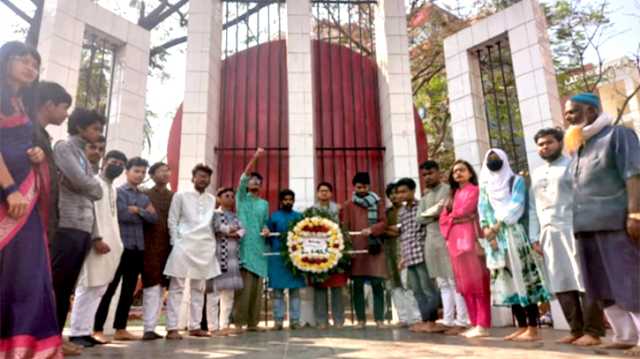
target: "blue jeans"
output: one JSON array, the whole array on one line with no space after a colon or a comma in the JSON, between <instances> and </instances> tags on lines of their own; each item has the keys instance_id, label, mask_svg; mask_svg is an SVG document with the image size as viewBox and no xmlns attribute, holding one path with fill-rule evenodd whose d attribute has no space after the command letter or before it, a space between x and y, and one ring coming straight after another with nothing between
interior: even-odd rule
<instances>
[{"instance_id":1,"label":"blue jeans","mask_svg":"<svg viewBox=\"0 0 640 359\"><path fill-rule=\"evenodd\" d=\"M289 318L290 324L298 324L300 320L301 306L300 294L298 288L288 288L289 296ZM285 308L284 289L273 289L273 315L276 323L283 323L285 316Z\"/></svg>"},{"instance_id":2,"label":"blue jeans","mask_svg":"<svg viewBox=\"0 0 640 359\"><path fill-rule=\"evenodd\" d=\"M409 266L407 269L407 280L408 288L413 291L416 300L420 311L421 315L423 321L436 321L438 318L437 313L440 300L440 295L430 276L425 262Z\"/></svg>"}]
</instances>

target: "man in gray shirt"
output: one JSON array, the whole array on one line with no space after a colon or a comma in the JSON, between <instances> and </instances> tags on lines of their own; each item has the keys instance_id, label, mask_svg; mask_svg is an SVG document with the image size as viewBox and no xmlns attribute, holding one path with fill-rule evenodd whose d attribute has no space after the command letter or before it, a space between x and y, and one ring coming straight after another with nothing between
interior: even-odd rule
<instances>
[{"instance_id":1,"label":"man in gray shirt","mask_svg":"<svg viewBox=\"0 0 640 359\"><path fill-rule=\"evenodd\" d=\"M74 289L85 258L91 247L91 235L95 221L93 202L100 199L102 195L101 185L95 177L84 151L86 144L95 142L101 136L105 122L105 117L95 111L78 108L69 116L68 127L69 138L65 141L58 142L54 148L54 158L60 177L58 211L59 209L59 222L55 240L52 244L51 249L53 283L57 306L57 315L60 331L62 333L69 309L71 295Z\"/></svg>"},{"instance_id":2,"label":"man in gray shirt","mask_svg":"<svg viewBox=\"0 0 640 359\"><path fill-rule=\"evenodd\" d=\"M614 332L612 348L629 348L628 356L640 356L640 144L634 130L613 125L613 119L601 110L600 98L588 92L572 97L564 118L572 125L567 132L568 142L579 144L573 166L574 184L573 226L588 299L604 302L605 313ZM569 146L569 150L575 150L575 146Z\"/></svg>"}]
</instances>

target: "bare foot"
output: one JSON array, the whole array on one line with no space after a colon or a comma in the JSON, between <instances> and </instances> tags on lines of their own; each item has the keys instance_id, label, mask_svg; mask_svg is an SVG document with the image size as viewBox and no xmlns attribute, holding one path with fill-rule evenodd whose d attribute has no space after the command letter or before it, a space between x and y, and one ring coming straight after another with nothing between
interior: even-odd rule
<instances>
[{"instance_id":1,"label":"bare foot","mask_svg":"<svg viewBox=\"0 0 640 359\"><path fill-rule=\"evenodd\" d=\"M196 337L211 337L211 334L207 331L201 329L197 329L195 330L191 330L188 332L189 336Z\"/></svg>"},{"instance_id":2,"label":"bare foot","mask_svg":"<svg viewBox=\"0 0 640 359\"><path fill-rule=\"evenodd\" d=\"M179 340L183 339L183 336L179 334L178 330L169 330L165 338L168 340Z\"/></svg>"},{"instance_id":3,"label":"bare foot","mask_svg":"<svg viewBox=\"0 0 640 359\"><path fill-rule=\"evenodd\" d=\"M66 357L74 356L78 356L82 354L82 348L70 342L66 341L62 342L62 347L63 355Z\"/></svg>"},{"instance_id":4,"label":"bare foot","mask_svg":"<svg viewBox=\"0 0 640 359\"><path fill-rule=\"evenodd\" d=\"M520 342L532 342L541 340L536 327L528 327L525 332L518 336L512 339L515 341Z\"/></svg>"},{"instance_id":5,"label":"bare foot","mask_svg":"<svg viewBox=\"0 0 640 359\"><path fill-rule=\"evenodd\" d=\"M95 340L101 342L102 344L106 344L111 343L111 340L108 339L103 333L104 332L94 332L93 337Z\"/></svg>"},{"instance_id":6,"label":"bare foot","mask_svg":"<svg viewBox=\"0 0 640 359\"><path fill-rule=\"evenodd\" d=\"M633 347L623 352L623 353L625 356L634 357L640 357L640 346L635 346Z\"/></svg>"},{"instance_id":7,"label":"bare foot","mask_svg":"<svg viewBox=\"0 0 640 359\"><path fill-rule=\"evenodd\" d=\"M409 330L412 332L419 332L424 330L428 324L427 322L419 322L415 324L414 324L409 327Z\"/></svg>"},{"instance_id":8,"label":"bare foot","mask_svg":"<svg viewBox=\"0 0 640 359\"><path fill-rule=\"evenodd\" d=\"M571 344L579 338L580 337L572 335L568 335L556 341L557 344Z\"/></svg>"},{"instance_id":9,"label":"bare foot","mask_svg":"<svg viewBox=\"0 0 640 359\"><path fill-rule=\"evenodd\" d=\"M468 330L464 327L460 327L456 326L457 327L453 327L444 332L445 335L454 336L460 335L462 333Z\"/></svg>"},{"instance_id":10,"label":"bare foot","mask_svg":"<svg viewBox=\"0 0 640 359\"><path fill-rule=\"evenodd\" d=\"M415 330L416 332L425 333L441 333L447 330L447 328L441 325L434 322L424 322L422 325Z\"/></svg>"},{"instance_id":11,"label":"bare foot","mask_svg":"<svg viewBox=\"0 0 640 359\"><path fill-rule=\"evenodd\" d=\"M527 328L518 328L515 332L509 335L504 337L503 339L507 341L511 341L515 338L521 335L527 331Z\"/></svg>"},{"instance_id":12,"label":"bare foot","mask_svg":"<svg viewBox=\"0 0 640 359\"><path fill-rule=\"evenodd\" d=\"M446 331L447 329L448 328L440 324L438 324L434 322L427 322L427 323L421 331L421 332L432 333L442 333Z\"/></svg>"},{"instance_id":13,"label":"bare foot","mask_svg":"<svg viewBox=\"0 0 640 359\"><path fill-rule=\"evenodd\" d=\"M131 341L140 340L141 338L133 334L126 330L122 329L120 330L116 330L115 334L114 335L114 340L119 341Z\"/></svg>"},{"instance_id":14,"label":"bare foot","mask_svg":"<svg viewBox=\"0 0 640 359\"><path fill-rule=\"evenodd\" d=\"M632 344L618 343L612 342L614 343L605 344L601 346L602 349L613 350L627 350L632 348L635 346Z\"/></svg>"},{"instance_id":15,"label":"bare foot","mask_svg":"<svg viewBox=\"0 0 640 359\"><path fill-rule=\"evenodd\" d=\"M583 347L599 345L601 344L601 342L600 338L587 334L586 334L581 337L573 342L572 344L573 344L577 346L583 346Z\"/></svg>"}]
</instances>

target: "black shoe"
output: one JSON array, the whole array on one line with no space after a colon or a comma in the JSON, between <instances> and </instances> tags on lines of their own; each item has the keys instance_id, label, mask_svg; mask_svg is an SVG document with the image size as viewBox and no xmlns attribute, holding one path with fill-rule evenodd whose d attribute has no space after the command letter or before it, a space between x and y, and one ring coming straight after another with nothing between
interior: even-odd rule
<instances>
[{"instance_id":1,"label":"black shoe","mask_svg":"<svg viewBox=\"0 0 640 359\"><path fill-rule=\"evenodd\" d=\"M71 337L70 336L69 341L74 344L85 348L89 348L95 346L95 344L87 339L87 336L79 336L77 337Z\"/></svg>"},{"instance_id":2,"label":"black shoe","mask_svg":"<svg viewBox=\"0 0 640 359\"><path fill-rule=\"evenodd\" d=\"M142 338L142 340L147 341L155 340L163 338L162 336L154 332L145 332Z\"/></svg>"},{"instance_id":3,"label":"black shoe","mask_svg":"<svg viewBox=\"0 0 640 359\"><path fill-rule=\"evenodd\" d=\"M107 344L100 341L98 340L92 336L84 336L83 338L89 342L95 345L102 345Z\"/></svg>"}]
</instances>

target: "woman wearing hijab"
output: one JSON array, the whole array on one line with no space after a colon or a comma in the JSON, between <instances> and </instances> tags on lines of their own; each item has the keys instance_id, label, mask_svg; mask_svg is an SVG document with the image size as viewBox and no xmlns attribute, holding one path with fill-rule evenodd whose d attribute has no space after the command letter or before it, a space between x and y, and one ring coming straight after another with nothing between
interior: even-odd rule
<instances>
[{"instance_id":1,"label":"woman wearing hijab","mask_svg":"<svg viewBox=\"0 0 640 359\"><path fill-rule=\"evenodd\" d=\"M493 306L510 306L518 323L518 329L504 340L525 341L535 341L540 339L537 330L539 314L537 304L549 300L549 294L543 285L541 272L534 258L532 248L528 240L524 226L519 222L525 213L526 193L526 185L524 179L512 171L507 154L499 149L490 149L485 157L480 176L480 197L478 207L480 222L485 238L482 242L485 250L487 266L491 272L491 287Z\"/></svg>"}]
</instances>

